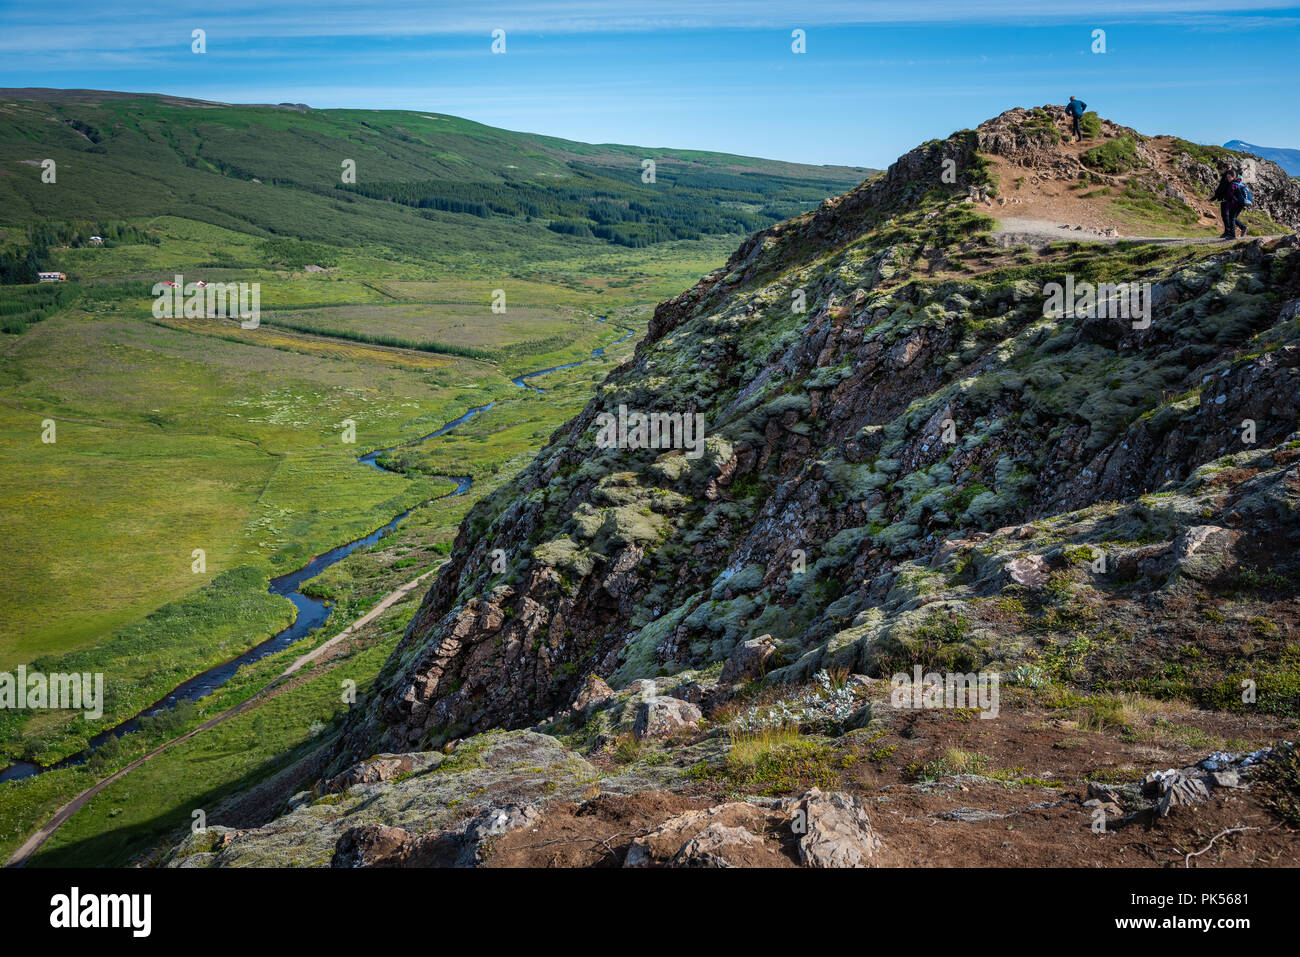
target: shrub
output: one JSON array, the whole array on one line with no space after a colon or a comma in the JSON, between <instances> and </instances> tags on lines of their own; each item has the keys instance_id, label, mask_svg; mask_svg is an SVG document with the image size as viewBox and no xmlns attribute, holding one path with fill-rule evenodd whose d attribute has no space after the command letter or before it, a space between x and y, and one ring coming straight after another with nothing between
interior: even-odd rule
<instances>
[{"instance_id":1,"label":"shrub","mask_svg":"<svg viewBox=\"0 0 1300 957\"><path fill-rule=\"evenodd\" d=\"M1128 171L1139 165L1139 158L1136 149L1136 144L1132 137L1125 136L1103 143L1087 151L1081 158L1085 165L1100 172L1114 175Z\"/></svg>"},{"instance_id":2,"label":"shrub","mask_svg":"<svg viewBox=\"0 0 1300 957\"><path fill-rule=\"evenodd\" d=\"M750 733L735 733L722 772L733 786L755 793L771 795L799 792L813 786L828 788L834 786L835 776L831 767L832 749L823 742L801 738L795 728L782 728Z\"/></svg>"}]
</instances>

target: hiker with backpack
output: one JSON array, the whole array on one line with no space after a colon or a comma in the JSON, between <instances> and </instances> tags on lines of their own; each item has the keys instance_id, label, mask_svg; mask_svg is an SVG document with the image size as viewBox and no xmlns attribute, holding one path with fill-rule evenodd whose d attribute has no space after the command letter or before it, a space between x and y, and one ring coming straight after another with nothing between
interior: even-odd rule
<instances>
[{"instance_id":1,"label":"hiker with backpack","mask_svg":"<svg viewBox=\"0 0 1300 957\"><path fill-rule=\"evenodd\" d=\"M1066 107L1066 112L1072 119L1072 132L1075 136L1077 142L1082 140L1081 119L1087 108L1087 104L1073 96L1071 96L1069 102Z\"/></svg>"},{"instance_id":2,"label":"hiker with backpack","mask_svg":"<svg viewBox=\"0 0 1300 957\"><path fill-rule=\"evenodd\" d=\"M1219 201L1224 230L1220 238L1236 239L1238 227L1244 237L1248 232L1248 228L1237 219L1243 210L1253 205L1253 194L1242 178L1242 172L1239 167L1233 166L1225 169L1212 199Z\"/></svg>"},{"instance_id":3,"label":"hiker with backpack","mask_svg":"<svg viewBox=\"0 0 1300 957\"><path fill-rule=\"evenodd\" d=\"M1232 224L1234 228L1239 227L1243 238L1248 232L1248 227L1237 220L1240 213L1253 205L1253 193L1243 180L1242 171L1238 168L1232 186L1233 205L1232 214Z\"/></svg>"},{"instance_id":4,"label":"hiker with backpack","mask_svg":"<svg viewBox=\"0 0 1300 957\"><path fill-rule=\"evenodd\" d=\"M1230 166L1223 169L1218 185L1211 199L1218 202L1223 223L1223 231L1220 238L1235 238L1235 231L1229 224L1234 220L1231 208L1231 198L1235 168Z\"/></svg>"}]
</instances>

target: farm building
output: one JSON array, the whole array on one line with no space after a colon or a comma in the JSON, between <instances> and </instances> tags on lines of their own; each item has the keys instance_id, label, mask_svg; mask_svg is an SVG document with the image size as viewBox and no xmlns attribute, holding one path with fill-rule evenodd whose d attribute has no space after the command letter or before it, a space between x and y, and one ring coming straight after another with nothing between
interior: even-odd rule
<instances>
[{"instance_id":1,"label":"farm building","mask_svg":"<svg viewBox=\"0 0 1300 957\"><path fill-rule=\"evenodd\" d=\"M39 282L61 282L66 281L66 275L60 272L38 272Z\"/></svg>"}]
</instances>

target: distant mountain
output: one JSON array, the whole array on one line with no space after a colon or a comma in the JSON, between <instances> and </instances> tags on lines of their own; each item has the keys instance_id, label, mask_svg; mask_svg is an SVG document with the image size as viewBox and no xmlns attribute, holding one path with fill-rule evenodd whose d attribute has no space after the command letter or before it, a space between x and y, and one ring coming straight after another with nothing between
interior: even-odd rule
<instances>
[{"instance_id":1,"label":"distant mountain","mask_svg":"<svg viewBox=\"0 0 1300 957\"><path fill-rule=\"evenodd\" d=\"M1295 149L1268 147L1253 145L1240 140L1233 140L1224 144L1225 148L1240 152L1249 153L1275 162L1289 175L1293 177L1300 177L1300 150Z\"/></svg>"}]
</instances>

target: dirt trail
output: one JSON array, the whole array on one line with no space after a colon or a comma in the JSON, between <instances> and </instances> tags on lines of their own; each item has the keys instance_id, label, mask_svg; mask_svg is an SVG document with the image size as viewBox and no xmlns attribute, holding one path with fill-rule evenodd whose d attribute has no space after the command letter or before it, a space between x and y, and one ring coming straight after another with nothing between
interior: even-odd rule
<instances>
[{"instance_id":1,"label":"dirt trail","mask_svg":"<svg viewBox=\"0 0 1300 957\"><path fill-rule=\"evenodd\" d=\"M57 811L53 817L16 850L6 863L5 867L20 867L68 820L90 800L113 783L175 745L188 740L236 715L249 711L284 690L286 681L307 664L320 659L331 649L369 623L412 591L440 568L440 564L389 593L374 608L355 620L331 639L296 659L274 679L248 699L224 711L191 730L164 743L80 793Z\"/></svg>"},{"instance_id":2,"label":"dirt trail","mask_svg":"<svg viewBox=\"0 0 1300 957\"><path fill-rule=\"evenodd\" d=\"M1216 237L1164 237L1107 235L1100 229L1050 220L1009 217L1000 217L1001 228L993 232L994 239L1002 246L1007 247L1024 244L1032 245L1044 242L1065 242L1076 241L1114 244L1122 242L1135 242L1168 245L1209 245L1234 242ZM1282 238L1279 236L1265 236L1250 234L1235 241Z\"/></svg>"}]
</instances>

